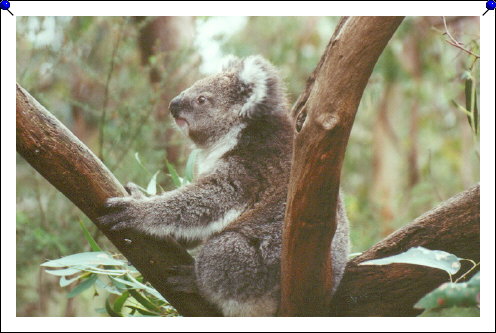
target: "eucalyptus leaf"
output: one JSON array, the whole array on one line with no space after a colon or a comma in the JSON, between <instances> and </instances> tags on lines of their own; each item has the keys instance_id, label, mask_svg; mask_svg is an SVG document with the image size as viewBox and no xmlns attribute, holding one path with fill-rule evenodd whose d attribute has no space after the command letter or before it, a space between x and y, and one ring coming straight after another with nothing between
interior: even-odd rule
<instances>
[{"instance_id":1,"label":"eucalyptus leaf","mask_svg":"<svg viewBox=\"0 0 496 333\"><path fill-rule=\"evenodd\" d=\"M170 175L172 179L173 183L175 187L181 187L182 185L182 181L177 172L175 168L172 164L167 161L166 160L166 164Z\"/></svg>"},{"instance_id":2,"label":"eucalyptus leaf","mask_svg":"<svg viewBox=\"0 0 496 333\"><path fill-rule=\"evenodd\" d=\"M63 276L59 279L59 283L60 287L65 287L73 283L78 280L83 276L81 275L79 275L71 279L68 279L64 276Z\"/></svg>"},{"instance_id":3,"label":"eucalyptus leaf","mask_svg":"<svg viewBox=\"0 0 496 333\"><path fill-rule=\"evenodd\" d=\"M71 255L43 263L41 266L46 267L57 267L84 266L112 265L120 266L125 265L125 262L120 260L115 259L109 254L105 252L100 251L96 252L85 252Z\"/></svg>"},{"instance_id":4,"label":"eucalyptus leaf","mask_svg":"<svg viewBox=\"0 0 496 333\"><path fill-rule=\"evenodd\" d=\"M480 286L475 283L471 284L467 283L444 283L439 287L426 295L416 303L414 307L420 309L429 309L442 308L456 306L466 307L469 306L474 306L478 305L478 298L480 291Z\"/></svg>"},{"instance_id":5,"label":"eucalyptus leaf","mask_svg":"<svg viewBox=\"0 0 496 333\"><path fill-rule=\"evenodd\" d=\"M193 180L194 174L194 169L195 163L197 159L197 156L200 150L198 149L194 149L190 154L188 158L185 170L185 181L190 182L194 181Z\"/></svg>"},{"instance_id":6,"label":"eucalyptus leaf","mask_svg":"<svg viewBox=\"0 0 496 333\"><path fill-rule=\"evenodd\" d=\"M126 291L122 293L122 295L117 298L114 303L113 308L115 311L120 312L121 312L124 304L129 297L130 295L128 291Z\"/></svg>"},{"instance_id":7,"label":"eucalyptus leaf","mask_svg":"<svg viewBox=\"0 0 496 333\"><path fill-rule=\"evenodd\" d=\"M150 180L147 186L146 192L150 195L155 195L157 192L157 175L158 175L160 171L156 171Z\"/></svg>"},{"instance_id":8,"label":"eucalyptus leaf","mask_svg":"<svg viewBox=\"0 0 496 333\"><path fill-rule=\"evenodd\" d=\"M141 289L146 286L140 283L137 283L133 281L129 281L121 278L112 277L112 280L116 281L130 287L137 289Z\"/></svg>"},{"instance_id":9,"label":"eucalyptus leaf","mask_svg":"<svg viewBox=\"0 0 496 333\"><path fill-rule=\"evenodd\" d=\"M45 270L46 273L57 276L66 276L75 274L81 272L81 270L77 268L66 268L68 269L52 270Z\"/></svg>"},{"instance_id":10,"label":"eucalyptus leaf","mask_svg":"<svg viewBox=\"0 0 496 333\"><path fill-rule=\"evenodd\" d=\"M137 311L138 312L142 315L147 316L154 316L152 317L160 316L160 314L159 312L155 312L151 311L138 307L130 305L126 305L126 307Z\"/></svg>"},{"instance_id":11,"label":"eucalyptus leaf","mask_svg":"<svg viewBox=\"0 0 496 333\"><path fill-rule=\"evenodd\" d=\"M100 279L99 278L96 282L96 285L101 288L112 294L120 295L123 293L114 286L108 283L106 283Z\"/></svg>"},{"instance_id":12,"label":"eucalyptus leaf","mask_svg":"<svg viewBox=\"0 0 496 333\"><path fill-rule=\"evenodd\" d=\"M450 253L438 250L431 250L421 247L414 247L403 253L396 255L384 258L371 260L360 263L360 265L384 265L396 263L402 263L420 265L426 266L443 270L453 275L459 271L461 265L458 257Z\"/></svg>"},{"instance_id":13,"label":"eucalyptus leaf","mask_svg":"<svg viewBox=\"0 0 496 333\"><path fill-rule=\"evenodd\" d=\"M132 297L147 309L154 312L160 312L160 308L158 307L145 296L133 289L130 289L129 292Z\"/></svg>"},{"instance_id":14,"label":"eucalyptus leaf","mask_svg":"<svg viewBox=\"0 0 496 333\"><path fill-rule=\"evenodd\" d=\"M108 315L112 317L123 317L122 313L118 312L120 311L115 311L113 307L112 307L110 303L109 298L107 298L105 304L105 309Z\"/></svg>"},{"instance_id":15,"label":"eucalyptus leaf","mask_svg":"<svg viewBox=\"0 0 496 333\"><path fill-rule=\"evenodd\" d=\"M67 294L67 298L71 298L76 296L93 286L98 279L97 275L92 275L78 285Z\"/></svg>"},{"instance_id":16,"label":"eucalyptus leaf","mask_svg":"<svg viewBox=\"0 0 496 333\"><path fill-rule=\"evenodd\" d=\"M79 223L83 233L84 237L85 237L89 244L93 252L94 251L102 251L102 250L90 233L81 219Z\"/></svg>"}]
</instances>

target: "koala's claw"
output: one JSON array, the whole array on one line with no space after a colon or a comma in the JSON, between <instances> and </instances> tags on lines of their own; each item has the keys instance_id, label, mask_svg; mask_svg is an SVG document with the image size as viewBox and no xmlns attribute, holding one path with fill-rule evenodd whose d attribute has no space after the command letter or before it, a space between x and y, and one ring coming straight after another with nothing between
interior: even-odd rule
<instances>
[{"instance_id":1,"label":"koala's claw","mask_svg":"<svg viewBox=\"0 0 496 333\"><path fill-rule=\"evenodd\" d=\"M106 200L105 207L111 211L107 214L96 219L102 225L109 228L110 230L114 231L132 228L136 226L140 222L139 215L139 210L137 207L137 200L132 197L115 197Z\"/></svg>"},{"instance_id":2,"label":"koala's claw","mask_svg":"<svg viewBox=\"0 0 496 333\"><path fill-rule=\"evenodd\" d=\"M129 182L124 186L126 190L131 196L132 197L136 199L141 199L146 198L146 197L140 189L141 188L137 185L131 182Z\"/></svg>"}]
</instances>

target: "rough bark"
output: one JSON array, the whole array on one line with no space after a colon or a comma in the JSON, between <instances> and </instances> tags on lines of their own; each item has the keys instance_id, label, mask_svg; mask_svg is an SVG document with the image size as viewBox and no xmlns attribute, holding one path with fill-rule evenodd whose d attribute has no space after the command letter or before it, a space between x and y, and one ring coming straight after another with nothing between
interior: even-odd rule
<instances>
[{"instance_id":1,"label":"rough bark","mask_svg":"<svg viewBox=\"0 0 496 333\"><path fill-rule=\"evenodd\" d=\"M16 84L16 144L17 152L24 158L42 175L77 206L94 222L98 225L95 219L105 213L104 203L107 198L126 195L126 191L118 181L95 155L61 123L20 86ZM117 248L164 297L184 316L212 316L220 314L198 295L193 294L171 293L164 282L167 275L167 268L173 265L182 265L191 264L193 260L191 256L172 239L165 241L160 241L148 236L129 232L111 233L106 230L102 229L104 233Z\"/></svg>"},{"instance_id":2,"label":"rough bark","mask_svg":"<svg viewBox=\"0 0 496 333\"><path fill-rule=\"evenodd\" d=\"M417 265L395 264L382 266L358 265L362 262L394 255L405 251L412 247L419 246L435 250L443 250L454 254L461 258L471 259L478 262L480 258L480 187L477 185L455 196L434 209L424 214L408 225L397 231L348 263L344 277L332 302L330 315L337 316L413 316L422 312L412 307L420 298L443 283L450 281L447 273L437 269ZM472 265L468 264L462 266L459 275Z\"/></svg>"},{"instance_id":3,"label":"rough bark","mask_svg":"<svg viewBox=\"0 0 496 333\"><path fill-rule=\"evenodd\" d=\"M296 103L291 113L296 120L296 131L293 161L283 237L281 300L280 316L313 316L326 315L330 300L329 295L332 288L330 246L336 227L336 212L339 189L341 168L350 132L362 94L378 58L404 17L344 17L340 22L319 64L307 83L307 87Z\"/></svg>"}]
</instances>

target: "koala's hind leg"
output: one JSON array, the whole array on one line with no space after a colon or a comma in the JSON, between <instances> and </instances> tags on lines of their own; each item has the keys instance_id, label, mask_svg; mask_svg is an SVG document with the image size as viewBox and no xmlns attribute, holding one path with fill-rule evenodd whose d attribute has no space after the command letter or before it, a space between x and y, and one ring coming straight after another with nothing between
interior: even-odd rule
<instances>
[{"instance_id":1,"label":"koala's hind leg","mask_svg":"<svg viewBox=\"0 0 496 333\"><path fill-rule=\"evenodd\" d=\"M229 231L214 237L205 244L196 261L196 268L197 284L200 291L204 296L219 307L225 316L274 316L277 312L279 293L278 285L279 275L278 263L274 265L267 265L260 250L260 241L251 239L238 232Z\"/></svg>"}]
</instances>

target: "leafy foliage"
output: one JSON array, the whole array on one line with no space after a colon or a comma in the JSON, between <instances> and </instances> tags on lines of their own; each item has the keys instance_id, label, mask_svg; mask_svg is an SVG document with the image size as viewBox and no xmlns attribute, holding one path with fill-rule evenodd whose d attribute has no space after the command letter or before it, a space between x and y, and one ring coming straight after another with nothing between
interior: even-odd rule
<instances>
[{"instance_id":1,"label":"leafy foliage","mask_svg":"<svg viewBox=\"0 0 496 333\"><path fill-rule=\"evenodd\" d=\"M45 269L45 273L60 277L59 283L61 287L66 287L75 283L80 282L67 294L67 298L74 298L89 289L93 290L93 294L98 294L101 289L109 294L106 299L104 308L107 314L112 317L135 316L178 316L177 312L169 304L155 289L144 282L142 277L138 271L124 260L115 258L107 252L96 250L100 248L82 223L81 225L85 236L95 251L79 253L46 262L40 265L51 269Z\"/></svg>"}]
</instances>

